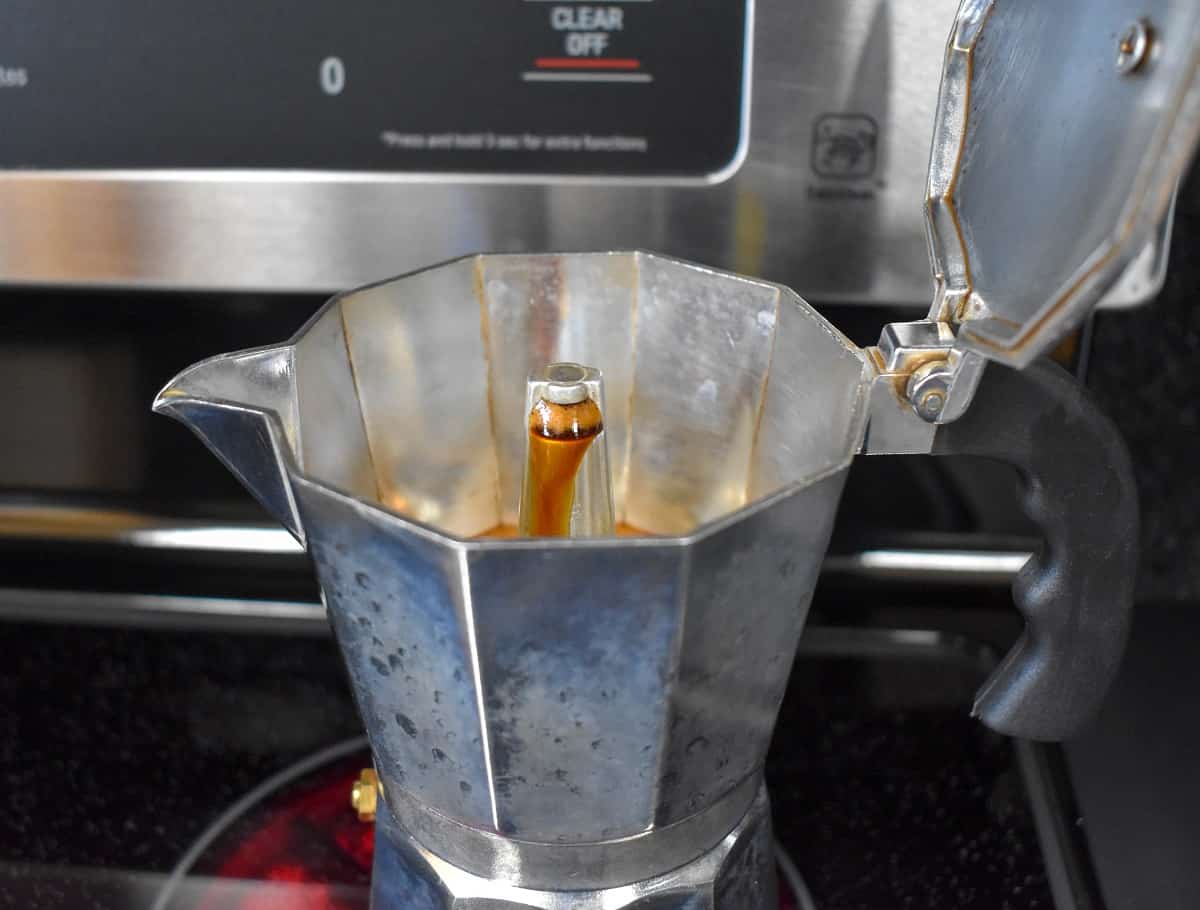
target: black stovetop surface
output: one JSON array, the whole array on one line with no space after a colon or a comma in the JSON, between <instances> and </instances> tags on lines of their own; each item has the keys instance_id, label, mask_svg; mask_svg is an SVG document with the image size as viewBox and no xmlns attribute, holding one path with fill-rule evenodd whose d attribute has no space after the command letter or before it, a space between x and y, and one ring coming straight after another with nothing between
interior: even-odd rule
<instances>
[{"instance_id":1,"label":"black stovetop surface","mask_svg":"<svg viewBox=\"0 0 1200 910\"><path fill-rule=\"evenodd\" d=\"M0 624L0 907L149 907L156 890L193 841L223 810L269 775L309 754L362 733L333 643L329 638L201 631L113 629ZM777 835L793 856L821 909L886 910L908 907L1050 908L1053 904L1031 812L1012 744L970 721L966 707L982 673L978 662L949 650L912 655L858 653L836 629L824 637L838 646L822 648L820 628L805 636L767 768Z\"/></svg>"}]
</instances>

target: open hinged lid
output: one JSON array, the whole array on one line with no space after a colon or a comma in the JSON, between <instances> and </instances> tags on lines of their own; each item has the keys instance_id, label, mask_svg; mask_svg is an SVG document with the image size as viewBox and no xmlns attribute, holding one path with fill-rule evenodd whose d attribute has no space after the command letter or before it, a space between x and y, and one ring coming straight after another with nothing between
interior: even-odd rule
<instances>
[{"instance_id":1,"label":"open hinged lid","mask_svg":"<svg viewBox=\"0 0 1200 910\"><path fill-rule=\"evenodd\" d=\"M1019 367L1048 350L1091 309L1150 240L1168 212L1178 178L1189 161L1200 127L1200 2L1190 0L963 0L947 50L931 156L926 212L932 263L938 288L930 319L958 324L956 346Z\"/></svg>"}]
</instances>

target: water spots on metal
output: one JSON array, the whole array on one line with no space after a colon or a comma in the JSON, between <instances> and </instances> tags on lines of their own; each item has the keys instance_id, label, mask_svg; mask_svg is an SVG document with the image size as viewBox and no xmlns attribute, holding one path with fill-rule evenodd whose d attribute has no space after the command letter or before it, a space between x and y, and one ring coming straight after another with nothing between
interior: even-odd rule
<instances>
[{"instance_id":1,"label":"water spots on metal","mask_svg":"<svg viewBox=\"0 0 1200 910\"><path fill-rule=\"evenodd\" d=\"M501 796L510 797L512 780L507 773L520 763L519 757L525 749L525 739L520 730L518 719L526 702L524 691L531 681L529 674L516 666L498 674L492 693L486 701L487 712L491 715L490 739L493 767L497 776L496 791ZM518 651L523 657L533 654L538 650L527 642ZM500 787L500 780L504 780L504 786Z\"/></svg>"},{"instance_id":2,"label":"water spots on metal","mask_svg":"<svg viewBox=\"0 0 1200 910\"><path fill-rule=\"evenodd\" d=\"M370 661L372 665L379 674L385 677L390 676L390 670L388 664L376 657L371 657Z\"/></svg>"},{"instance_id":3,"label":"water spots on metal","mask_svg":"<svg viewBox=\"0 0 1200 910\"><path fill-rule=\"evenodd\" d=\"M496 793L508 799L512 796L514 785L527 783L526 778L522 776L511 776L506 775L496 777L495 782Z\"/></svg>"},{"instance_id":4,"label":"water spots on metal","mask_svg":"<svg viewBox=\"0 0 1200 910\"><path fill-rule=\"evenodd\" d=\"M369 574L359 571L361 572L356 572L354 577L357 585L364 590L369 590L371 586L371 580Z\"/></svg>"},{"instance_id":5,"label":"water spots on metal","mask_svg":"<svg viewBox=\"0 0 1200 910\"><path fill-rule=\"evenodd\" d=\"M402 713L396 713L395 718L396 722L404 731L408 735L415 738L417 735L417 728L413 721L406 715Z\"/></svg>"}]
</instances>

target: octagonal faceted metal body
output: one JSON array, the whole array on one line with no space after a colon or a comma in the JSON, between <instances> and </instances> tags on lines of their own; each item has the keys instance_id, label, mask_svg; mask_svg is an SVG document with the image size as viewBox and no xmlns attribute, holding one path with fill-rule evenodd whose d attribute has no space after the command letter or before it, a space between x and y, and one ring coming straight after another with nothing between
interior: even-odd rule
<instances>
[{"instance_id":1,"label":"octagonal faceted metal body","mask_svg":"<svg viewBox=\"0 0 1200 910\"><path fill-rule=\"evenodd\" d=\"M542 890L521 887L493 877L480 877L446 862L392 820L385 806L377 819L371 910L776 910L779 905L769 804L762 788L746 814L728 834L694 860L635 883L600 889Z\"/></svg>"},{"instance_id":2,"label":"octagonal faceted metal body","mask_svg":"<svg viewBox=\"0 0 1200 910\"><path fill-rule=\"evenodd\" d=\"M475 256L335 297L289 344L213 358L184 371L163 390L154 406L186 422L310 551L368 732L388 807L410 829L425 820L512 842L562 846L623 842L633 857L640 836L676 830L717 807L722 819L698 828L659 858L682 863L717 843L741 819L752 800L849 463L863 436L866 365L862 353L788 289L642 253ZM524 378L531 369L565 359L599 367L606 384L606 427L618 520L644 534L598 539L490 539L477 536L516 519L524 452Z\"/></svg>"}]
</instances>

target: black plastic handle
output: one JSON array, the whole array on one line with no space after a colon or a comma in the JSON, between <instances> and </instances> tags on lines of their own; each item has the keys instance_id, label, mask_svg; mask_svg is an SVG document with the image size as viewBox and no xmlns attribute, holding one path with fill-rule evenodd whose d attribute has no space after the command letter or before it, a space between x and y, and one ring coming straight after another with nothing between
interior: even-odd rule
<instances>
[{"instance_id":1,"label":"black plastic handle","mask_svg":"<svg viewBox=\"0 0 1200 910\"><path fill-rule=\"evenodd\" d=\"M1073 377L1052 362L1042 359L1020 372L993 363L987 367L970 408L960 420L938 428L932 453L990 456L1017 466L1026 479L1025 510L1045 532L1043 547L1022 569L1013 586L1014 601L1027 622L1021 639L977 694L973 714L1000 733L1037 740L1060 740L1071 736L1095 714L1116 674L1127 637L1138 559L1138 500L1129 455L1115 426L1101 413Z\"/></svg>"}]
</instances>

